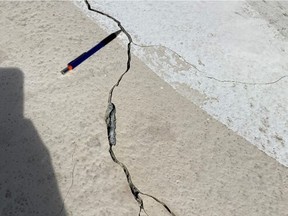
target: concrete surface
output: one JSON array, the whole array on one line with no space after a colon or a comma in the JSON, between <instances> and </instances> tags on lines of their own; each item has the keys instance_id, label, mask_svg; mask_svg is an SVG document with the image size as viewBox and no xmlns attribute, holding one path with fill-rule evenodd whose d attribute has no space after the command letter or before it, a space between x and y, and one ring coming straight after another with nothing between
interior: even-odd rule
<instances>
[{"instance_id":1,"label":"concrete surface","mask_svg":"<svg viewBox=\"0 0 288 216\"><path fill-rule=\"evenodd\" d=\"M288 90L287 86L288 82L288 29L288 1L282 1L149 1L113 1L109 0L101 1L90 0L92 6L113 16L120 20L133 37L134 41L143 46L133 46L135 54L144 62L160 77L168 83L182 95L200 107L213 117L221 122L264 152L284 165L288 167ZM86 14L110 32L116 27L115 23L105 17L88 12L86 6L83 1L74 1ZM123 44L126 44L126 39L123 35Z\"/></svg>"},{"instance_id":2,"label":"concrete surface","mask_svg":"<svg viewBox=\"0 0 288 216\"><path fill-rule=\"evenodd\" d=\"M61 76L60 71L67 63L107 35L101 28L81 13L71 2L1 2L0 7L0 60L1 74L17 72L19 80L10 78L6 83L15 82L16 92L8 96L17 107L11 110L19 121L7 126L10 117L7 112L9 103L1 97L0 148L0 216L69 215L79 216L114 215L137 215L138 207L130 192L123 172L109 157L104 117L109 89L126 67L126 51L120 44L119 40L114 41L104 49L67 76ZM116 148L116 154L128 167L135 183L142 191L153 194L167 203L177 215L226 216L288 216L288 169L284 167L228 128L212 118L208 114L179 94L133 55L131 71L125 77L120 87L116 88L114 98L117 109L117 126L118 142ZM148 215L165 215L163 208L144 197ZM10 93L1 80L1 95Z\"/></svg>"}]
</instances>

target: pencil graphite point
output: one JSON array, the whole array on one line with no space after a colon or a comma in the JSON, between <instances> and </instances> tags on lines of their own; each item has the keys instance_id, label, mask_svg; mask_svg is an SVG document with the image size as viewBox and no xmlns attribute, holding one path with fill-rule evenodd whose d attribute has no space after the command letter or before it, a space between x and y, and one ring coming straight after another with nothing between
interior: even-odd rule
<instances>
[{"instance_id":1,"label":"pencil graphite point","mask_svg":"<svg viewBox=\"0 0 288 216\"><path fill-rule=\"evenodd\" d=\"M61 69L61 74L63 74L63 75L67 73L69 70L67 66L66 69L65 67L62 71Z\"/></svg>"}]
</instances>

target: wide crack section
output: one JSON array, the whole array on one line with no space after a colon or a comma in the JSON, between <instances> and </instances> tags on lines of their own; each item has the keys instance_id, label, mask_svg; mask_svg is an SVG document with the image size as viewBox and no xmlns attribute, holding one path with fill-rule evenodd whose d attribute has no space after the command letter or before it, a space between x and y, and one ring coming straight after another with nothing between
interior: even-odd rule
<instances>
[{"instance_id":1,"label":"wide crack section","mask_svg":"<svg viewBox=\"0 0 288 216\"><path fill-rule=\"evenodd\" d=\"M107 132L109 144L109 152L111 157L113 161L119 165L123 170L126 176L131 192L133 195L139 206L139 211L138 216L140 216L142 211L148 216L148 214L145 209L143 200L140 195L146 196L151 198L163 206L170 215L176 216L165 203L161 201L157 198L149 194L141 192L134 184L128 169L125 164L119 161L115 155L113 148L116 144L116 109L115 104L112 103L113 92L115 88L119 85L124 75L130 70L131 56L131 44L133 41L131 36L122 25L120 21L110 15L98 10L92 8L88 0L84 0L87 6L88 10L92 11L107 17L114 21L125 35L126 35L129 41L127 45L127 56L128 56L126 69L119 78L117 82L114 84L110 90L108 98L108 104L106 112L105 119L107 127Z\"/></svg>"}]
</instances>

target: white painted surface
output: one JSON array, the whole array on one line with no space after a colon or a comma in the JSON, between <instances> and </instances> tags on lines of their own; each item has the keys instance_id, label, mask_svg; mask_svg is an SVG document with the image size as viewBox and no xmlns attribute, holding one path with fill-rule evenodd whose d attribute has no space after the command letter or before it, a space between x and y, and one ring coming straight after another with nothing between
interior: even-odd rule
<instances>
[{"instance_id":1,"label":"white painted surface","mask_svg":"<svg viewBox=\"0 0 288 216\"><path fill-rule=\"evenodd\" d=\"M288 9L287 2L276 3L272 2L200 2L196 1L188 2L176 2L128 1L114 2L108 1L102 2L90 1L92 6L117 18L133 37L134 42L145 45L154 45L150 47L141 47L133 46L133 52L141 59L157 74L184 96L201 107L211 115L239 134L284 165L288 166L288 75L288 32L286 28L288 21ZM102 16L93 14L88 11L84 2L74 1L78 6L110 32L116 30L117 26L110 20ZM127 42L124 33L121 37L123 42Z\"/></svg>"}]
</instances>

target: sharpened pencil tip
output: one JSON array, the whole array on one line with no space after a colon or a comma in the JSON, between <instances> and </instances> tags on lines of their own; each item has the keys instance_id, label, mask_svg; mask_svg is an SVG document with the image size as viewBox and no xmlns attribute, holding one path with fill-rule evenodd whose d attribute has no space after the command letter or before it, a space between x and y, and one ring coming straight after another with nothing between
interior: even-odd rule
<instances>
[{"instance_id":1,"label":"sharpened pencil tip","mask_svg":"<svg viewBox=\"0 0 288 216\"><path fill-rule=\"evenodd\" d=\"M122 31L123 30L119 30L114 33L114 35L115 33L117 37L119 33L120 34Z\"/></svg>"},{"instance_id":2,"label":"sharpened pencil tip","mask_svg":"<svg viewBox=\"0 0 288 216\"><path fill-rule=\"evenodd\" d=\"M69 70L69 68L67 67L65 68L62 70L61 69L61 74L63 74L63 75L67 73Z\"/></svg>"}]
</instances>

